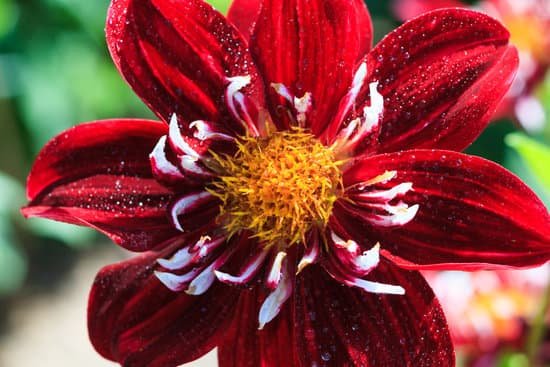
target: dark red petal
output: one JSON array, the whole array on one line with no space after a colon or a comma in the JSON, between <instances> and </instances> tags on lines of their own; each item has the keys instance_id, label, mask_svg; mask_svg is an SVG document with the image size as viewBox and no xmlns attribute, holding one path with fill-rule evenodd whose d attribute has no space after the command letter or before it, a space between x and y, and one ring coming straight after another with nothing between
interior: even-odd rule
<instances>
[{"instance_id":1,"label":"dark red petal","mask_svg":"<svg viewBox=\"0 0 550 367\"><path fill-rule=\"evenodd\" d=\"M295 354L292 331L296 327L292 321L292 298L287 301L278 316L266 325L263 330L258 330L258 315L264 296L257 286L254 290L241 293L235 317L222 344L218 347L218 359L220 367L252 367L263 366L267 367L276 366L300 366Z\"/></svg>"},{"instance_id":2,"label":"dark red petal","mask_svg":"<svg viewBox=\"0 0 550 367\"><path fill-rule=\"evenodd\" d=\"M407 20L420 15L429 11L435 10L440 8L461 7L469 6L468 5L458 0L394 0L392 5L395 14L399 19L403 20Z\"/></svg>"},{"instance_id":3,"label":"dark red petal","mask_svg":"<svg viewBox=\"0 0 550 367\"><path fill-rule=\"evenodd\" d=\"M148 253L139 257L103 268L97 276L90 294L88 310L88 325L90 338L97 351L105 357L128 367L155 367L174 366L191 361L206 353L218 344L223 336L224 328L231 319L238 299L238 290L217 283L203 296L190 296L182 292L172 292L159 282L151 271L158 254Z\"/></svg>"},{"instance_id":4,"label":"dark red petal","mask_svg":"<svg viewBox=\"0 0 550 367\"><path fill-rule=\"evenodd\" d=\"M369 280L402 286L405 290L405 295L377 295L365 292L360 289L343 286L335 281L316 265L305 269L303 276L298 277L298 288L296 293L295 340L301 365L375 367L409 366L413 367L454 366L454 354L452 344L443 313L437 300L426 282L418 272L402 270L383 261L369 276Z\"/></svg>"},{"instance_id":5,"label":"dark red petal","mask_svg":"<svg viewBox=\"0 0 550 367\"><path fill-rule=\"evenodd\" d=\"M314 133L320 132L328 122L351 83L352 77L357 61L370 49L372 37L371 19L362 0L264 0L251 38L250 46L264 78L275 123L280 127L288 126L287 111L282 111L285 101L271 88L271 83L283 83L296 97L301 97L306 93L312 93L312 109L307 115L307 121Z\"/></svg>"},{"instance_id":6,"label":"dark red petal","mask_svg":"<svg viewBox=\"0 0 550 367\"><path fill-rule=\"evenodd\" d=\"M179 234L167 219L166 208L173 194L153 179L148 157L160 136L166 134L167 128L163 123L145 120L107 120L80 125L64 132L49 142L39 154L28 178L27 193L30 203L23 211L24 216L38 216L75 224L92 226L105 233L120 245L135 251L144 251L174 236Z\"/></svg>"},{"instance_id":7,"label":"dark red petal","mask_svg":"<svg viewBox=\"0 0 550 367\"><path fill-rule=\"evenodd\" d=\"M259 105L263 105L263 86L247 48L247 44L236 29L219 13L202 0L175 1L171 0L113 0L109 10L106 30L108 45L114 61L122 74L138 95L165 121L169 121L172 114L176 113L180 119L189 122L195 120L205 120L228 123L234 130L240 128L240 123L231 120L224 98L228 77L249 75L252 79L251 83L245 90L245 95L253 98Z\"/></svg>"},{"instance_id":8,"label":"dark red petal","mask_svg":"<svg viewBox=\"0 0 550 367\"><path fill-rule=\"evenodd\" d=\"M381 186L388 188L404 182L412 182L412 189L399 199L410 205L419 204L420 208L413 220L404 226L388 228L376 227L363 220L360 208L342 202L336 205L334 215L347 231L357 238L371 237L371 241L380 241L382 250L401 266L420 269L432 268L445 269L477 269L504 266L524 267L542 264L550 259L550 216L544 205L529 188L511 173L494 163L481 158L450 151L418 150L374 156L358 160L345 174L344 180L347 187L389 171L397 171L397 177Z\"/></svg>"},{"instance_id":9,"label":"dark red petal","mask_svg":"<svg viewBox=\"0 0 550 367\"><path fill-rule=\"evenodd\" d=\"M384 97L384 115L381 123L378 152L387 152L418 148L431 148L461 150L468 146L483 130L509 87L516 72L518 61L517 51L508 45L509 33L500 23L484 14L464 9L445 9L428 13L406 23L384 38L367 56L368 72L367 81L358 97L358 106L370 103L368 98L368 82L380 81L378 90Z\"/></svg>"},{"instance_id":10,"label":"dark red petal","mask_svg":"<svg viewBox=\"0 0 550 367\"><path fill-rule=\"evenodd\" d=\"M233 0L228 12L227 18L235 27L239 29L248 41L252 33L261 8L261 4L262 0Z\"/></svg>"}]
</instances>

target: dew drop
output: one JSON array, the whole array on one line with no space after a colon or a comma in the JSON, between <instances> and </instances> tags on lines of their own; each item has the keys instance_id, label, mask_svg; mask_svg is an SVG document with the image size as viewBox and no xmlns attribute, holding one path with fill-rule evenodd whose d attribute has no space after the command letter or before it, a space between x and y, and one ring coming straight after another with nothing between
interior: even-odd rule
<instances>
[{"instance_id":1,"label":"dew drop","mask_svg":"<svg viewBox=\"0 0 550 367\"><path fill-rule=\"evenodd\" d=\"M321 355L321 359L324 361L329 361L331 358L332 357L330 353L328 352L323 352Z\"/></svg>"}]
</instances>

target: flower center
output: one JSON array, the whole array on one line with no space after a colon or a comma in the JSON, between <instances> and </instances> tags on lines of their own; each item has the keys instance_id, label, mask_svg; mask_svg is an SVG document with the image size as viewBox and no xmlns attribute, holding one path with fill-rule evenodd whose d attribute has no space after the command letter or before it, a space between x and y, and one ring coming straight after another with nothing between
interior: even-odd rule
<instances>
[{"instance_id":1,"label":"flower center","mask_svg":"<svg viewBox=\"0 0 550 367\"><path fill-rule=\"evenodd\" d=\"M222 173L209 190L222 201L219 218L230 235L242 230L248 230L266 246L276 246L286 248L300 241L304 241L307 232L313 227L323 227L327 224L334 203L342 190L342 179L340 170L331 149L324 146L312 135L301 129L295 129L291 131L273 133L266 138L243 137L239 140L237 153L232 157L214 155L214 161Z\"/></svg>"}]
</instances>

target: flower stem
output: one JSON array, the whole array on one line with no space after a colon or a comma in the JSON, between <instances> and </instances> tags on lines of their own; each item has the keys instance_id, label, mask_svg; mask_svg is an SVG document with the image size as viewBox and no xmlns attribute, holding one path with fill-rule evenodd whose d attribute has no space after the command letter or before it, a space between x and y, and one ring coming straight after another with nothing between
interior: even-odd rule
<instances>
[{"instance_id":1,"label":"flower stem","mask_svg":"<svg viewBox=\"0 0 550 367\"><path fill-rule=\"evenodd\" d=\"M541 297L540 307L532 323L526 342L525 349L531 366L536 366L536 361L537 353L543 337L546 327L545 321L550 305L550 278L549 280L544 293Z\"/></svg>"}]
</instances>

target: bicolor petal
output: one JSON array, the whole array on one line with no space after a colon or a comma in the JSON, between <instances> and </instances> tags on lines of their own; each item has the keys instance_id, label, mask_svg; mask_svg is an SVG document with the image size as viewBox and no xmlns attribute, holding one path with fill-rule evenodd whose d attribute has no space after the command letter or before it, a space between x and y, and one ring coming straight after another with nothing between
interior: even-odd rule
<instances>
[{"instance_id":1,"label":"bicolor petal","mask_svg":"<svg viewBox=\"0 0 550 367\"><path fill-rule=\"evenodd\" d=\"M518 65L517 51L508 44L510 34L499 22L481 13L463 9L442 9L425 14L406 23L389 34L365 58L369 74L363 87L357 98L358 112L371 103L369 85L373 82L379 82L378 91L384 98L384 110L377 146L367 146L362 150L375 150L379 152L388 152L418 148L431 148L461 150L468 146L484 129L511 84ZM345 121L351 121L357 118L357 114L351 113Z\"/></svg>"},{"instance_id":2,"label":"bicolor petal","mask_svg":"<svg viewBox=\"0 0 550 367\"><path fill-rule=\"evenodd\" d=\"M380 242L382 255L390 258L401 266L413 268L462 269L492 268L502 266L524 267L539 265L550 259L550 216L544 205L529 188L514 175L494 163L481 158L448 151L426 150L415 150L381 155L358 160L345 174L344 181L352 202L359 199L354 191L354 186L366 179L388 171L396 172L395 178L375 186L379 188L404 188L403 183L411 183L411 190L381 191L373 188L370 196L377 196L401 193L396 200L419 206L414 218L405 224L387 228L368 221L370 214L362 205L341 202L335 207L334 215L354 238L362 238L366 232L371 240Z\"/></svg>"},{"instance_id":3,"label":"bicolor petal","mask_svg":"<svg viewBox=\"0 0 550 367\"><path fill-rule=\"evenodd\" d=\"M113 240L122 246L134 251L146 251L179 234L166 218L166 209L173 196L171 191L157 183L153 177L146 152L152 151L156 140L166 132L166 126L158 122L143 120L105 120L81 125L66 131L50 141L39 154L29 176L27 184L27 193L30 203L22 211L25 216L30 217L37 216L80 225L91 226L106 234Z\"/></svg>"},{"instance_id":4,"label":"bicolor petal","mask_svg":"<svg viewBox=\"0 0 550 367\"><path fill-rule=\"evenodd\" d=\"M251 82L243 92L246 97L255 101L259 106L263 106L263 90L262 83L247 48L246 42L237 30L220 14L202 0L175 1L165 0L114 0L110 5L106 29L107 40L112 57L119 70L134 90L159 117L168 122L174 113L187 124L195 120L204 119L225 124L231 130L242 133L242 127L239 122L232 119L224 99L224 95L228 77L246 75L251 78Z\"/></svg>"},{"instance_id":5,"label":"bicolor petal","mask_svg":"<svg viewBox=\"0 0 550 367\"><path fill-rule=\"evenodd\" d=\"M372 29L370 17L362 0L316 0L312 1L296 0L286 1L266 0L261 3L261 7L250 42L251 50L264 78L266 88L276 82L285 85L293 95L299 98L310 93L313 107L305 116L306 125L311 128L314 134L321 132L331 117L350 84L354 67L370 48L372 39ZM289 119L284 98L270 88L267 94L274 123L280 128L285 128L294 123Z\"/></svg>"},{"instance_id":6,"label":"bicolor petal","mask_svg":"<svg viewBox=\"0 0 550 367\"><path fill-rule=\"evenodd\" d=\"M213 348L223 339L224 331L234 312L238 298L238 290L219 284L213 285L209 291L201 296L191 296L181 292L177 293L169 290L152 274L153 265L159 253L148 253L139 257L103 268L97 276L90 294L88 310L88 322L90 338L96 350L106 358L117 362L125 366L146 367L176 366L196 359Z\"/></svg>"}]
</instances>

